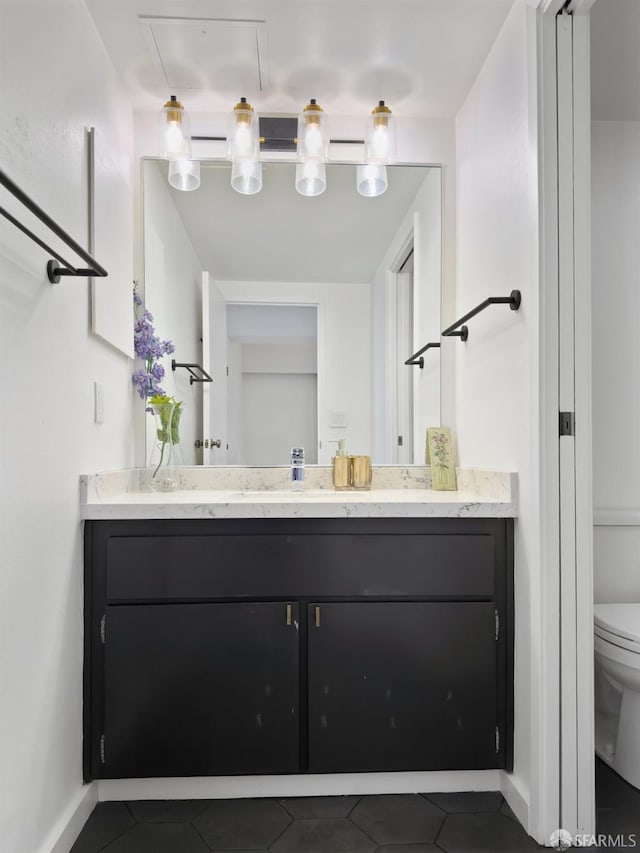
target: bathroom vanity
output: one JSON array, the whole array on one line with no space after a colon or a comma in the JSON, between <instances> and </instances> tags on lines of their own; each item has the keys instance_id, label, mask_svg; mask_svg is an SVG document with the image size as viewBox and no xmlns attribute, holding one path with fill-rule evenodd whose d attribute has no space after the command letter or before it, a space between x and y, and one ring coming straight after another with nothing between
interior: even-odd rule
<instances>
[{"instance_id":1,"label":"bathroom vanity","mask_svg":"<svg viewBox=\"0 0 640 853\"><path fill-rule=\"evenodd\" d=\"M168 495L119 494L85 501L85 779L293 773L511 768L513 757L513 499L405 488L354 495L320 490L301 495L253 490L228 491L222 496L186 490Z\"/></svg>"}]
</instances>

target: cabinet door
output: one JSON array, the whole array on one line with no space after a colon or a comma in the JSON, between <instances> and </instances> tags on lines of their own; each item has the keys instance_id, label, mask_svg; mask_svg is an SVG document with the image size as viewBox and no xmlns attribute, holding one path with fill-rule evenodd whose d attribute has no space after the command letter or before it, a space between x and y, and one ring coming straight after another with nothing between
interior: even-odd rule
<instances>
[{"instance_id":1,"label":"cabinet door","mask_svg":"<svg viewBox=\"0 0 640 853\"><path fill-rule=\"evenodd\" d=\"M120 605L106 608L104 771L105 778L283 772L298 770L298 624L296 604L276 603L219 603Z\"/></svg>"},{"instance_id":2,"label":"cabinet door","mask_svg":"<svg viewBox=\"0 0 640 853\"><path fill-rule=\"evenodd\" d=\"M493 603L352 602L310 605L308 624L309 686L308 715L310 772L343 771L473 769L498 767L501 759L496 750L497 726L495 612Z\"/></svg>"}]
</instances>

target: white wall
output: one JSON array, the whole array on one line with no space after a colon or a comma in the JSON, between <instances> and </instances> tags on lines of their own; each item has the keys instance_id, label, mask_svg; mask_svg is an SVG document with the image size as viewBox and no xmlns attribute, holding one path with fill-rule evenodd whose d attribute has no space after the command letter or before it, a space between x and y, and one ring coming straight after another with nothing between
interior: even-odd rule
<instances>
[{"instance_id":1,"label":"white wall","mask_svg":"<svg viewBox=\"0 0 640 853\"><path fill-rule=\"evenodd\" d=\"M0 373L2 388L0 510L2 541L0 568L0 848L3 853L49 853L62 829L83 798L81 763L82 731L82 560L82 528L79 516L79 474L130 465L133 461L131 419L134 396L131 361L88 331L89 306L87 280L68 278L51 287L45 277L47 254L3 219L0 223ZM117 185L131 199L131 112L82 0L0 0L0 78L2 82L1 167L80 243L86 236L85 126L93 125L118 168ZM93 423L93 380L104 385L105 423ZM106 223L120 238L121 252L126 255L131 277L131 236L119 220ZM3 190L3 204L14 208ZM109 270L110 258L100 259Z\"/></svg>"},{"instance_id":2,"label":"white wall","mask_svg":"<svg viewBox=\"0 0 640 853\"><path fill-rule=\"evenodd\" d=\"M529 49L534 26L533 12L520 0L514 5L456 121L456 255L457 275L456 308L459 317L489 296L508 295L513 288L522 290L522 307L516 314L506 305L492 306L470 322L467 344L455 339L455 421L461 466L513 471L519 474L520 510L515 533L515 767L511 781L525 802L529 799L530 775L535 772L538 745L532 735L531 684L531 662L537 654L538 635L532 617L539 599L540 560L539 555L537 409L538 405L537 230L537 159L535 113L536 103L529 90L536 73Z\"/></svg>"},{"instance_id":3,"label":"white wall","mask_svg":"<svg viewBox=\"0 0 640 853\"><path fill-rule=\"evenodd\" d=\"M640 307L640 122L592 122L592 279L593 477L595 522L594 535L594 581L596 602L640 602L640 365L637 329Z\"/></svg>"},{"instance_id":4,"label":"white wall","mask_svg":"<svg viewBox=\"0 0 640 853\"><path fill-rule=\"evenodd\" d=\"M328 441L346 437L348 452L356 454L372 454L371 426L371 331L371 288L366 284L263 282L217 282L227 302L278 302L283 304L314 305L318 306L318 384L319 440L318 464L328 465L335 449ZM348 425L345 429L329 427L331 412L347 412Z\"/></svg>"},{"instance_id":5,"label":"white wall","mask_svg":"<svg viewBox=\"0 0 640 853\"><path fill-rule=\"evenodd\" d=\"M147 161L144 165L144 287L145 305L153 314L156 333L161 340L171 340L175 346L175 354L166 356L162 360L166 373L161 385L167 394L184 403L180 423L180 443L184 464L196 464L196 451L194 443L202 431L202 395L199 384L190 385L188 371L183 368L171 371L171 361L202 364L201 285L202 265L193 247L174 202L171 189L166 178L167 162ZM146 417L147 432L153 429L153 417Z\"/></svg>"}]
</instances>

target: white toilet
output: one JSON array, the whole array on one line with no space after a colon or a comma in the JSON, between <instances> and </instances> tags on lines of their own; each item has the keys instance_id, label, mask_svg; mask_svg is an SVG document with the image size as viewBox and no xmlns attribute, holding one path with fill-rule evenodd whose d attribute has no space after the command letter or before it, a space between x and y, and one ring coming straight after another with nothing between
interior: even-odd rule
<instances>
[{"instance_id":1,"label":"white toilet","mask_svg":"<svg viewBox=\"0 0 640 853\"><path fill-rule=\"evenodd\" d=\"M594 606L595 696L595 711L596 753L618 773L635 787L640 788L640 603L634 604L599 604Z\"/></svg>"}]
</instances>

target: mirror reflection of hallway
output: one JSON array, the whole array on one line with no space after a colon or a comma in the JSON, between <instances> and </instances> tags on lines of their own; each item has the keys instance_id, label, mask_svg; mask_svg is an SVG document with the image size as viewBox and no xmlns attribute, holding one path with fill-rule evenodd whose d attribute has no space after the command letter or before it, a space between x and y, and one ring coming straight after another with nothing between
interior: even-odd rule
<instances>
[{"instance_id":1,"label":"mirror reflection of hallway","mask_svg":"<svg viewBox=\"0 0 640 853\"><path fill-rule=\"evenodd\" d=\"M316 464L318 457L317 352L317 310L315 306L227 304L228 408L229 464L256 466L289 464L291 446L304 446L307 464Z\"/></svg>"}]
</instances>

